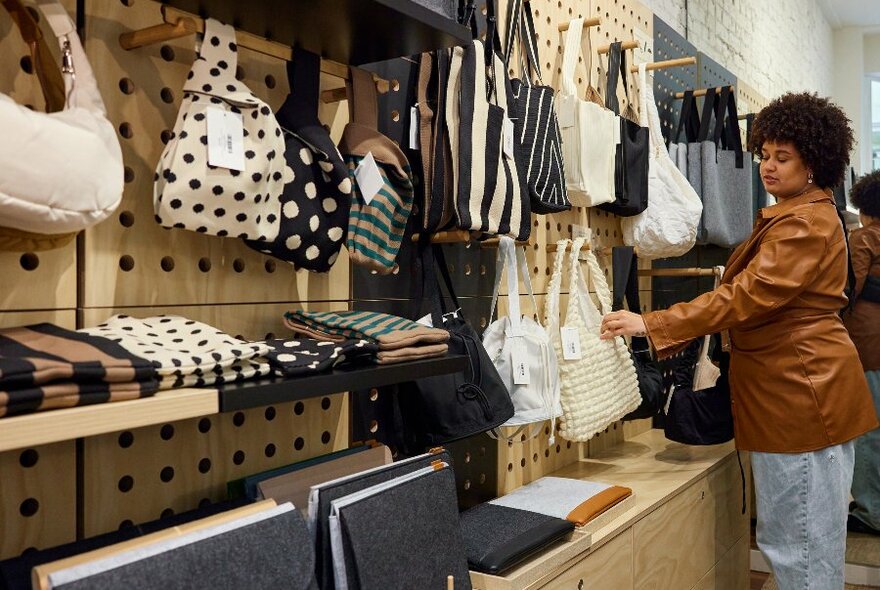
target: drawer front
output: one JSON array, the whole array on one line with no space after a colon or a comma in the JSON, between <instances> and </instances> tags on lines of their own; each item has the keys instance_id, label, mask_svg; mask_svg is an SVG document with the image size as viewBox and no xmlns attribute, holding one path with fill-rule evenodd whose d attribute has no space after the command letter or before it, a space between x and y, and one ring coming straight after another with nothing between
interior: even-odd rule
<instances>
[{"instance_id":1,"label":"drawer front","mask_svg":"<svg viewBox=\"0 0 880 590\"><path fill-rule=\"evenodd\" d=\"M692 590L748 590L750 585L749 562L750 536L745 534L735 544L697 584Z\"/></svg>"},{"instance_id":2,"label":"drawer front","mask_svg":"<svg viewBox=\"0 0 880 590\"><path fill-rule=\"evenodd\" d=\"M633 553L633 543L632 528L626 530L594 552L590 553L581 561L543 587L542 590L633 590L633 573L632 569Z\"/></svg>"}]
</instances>

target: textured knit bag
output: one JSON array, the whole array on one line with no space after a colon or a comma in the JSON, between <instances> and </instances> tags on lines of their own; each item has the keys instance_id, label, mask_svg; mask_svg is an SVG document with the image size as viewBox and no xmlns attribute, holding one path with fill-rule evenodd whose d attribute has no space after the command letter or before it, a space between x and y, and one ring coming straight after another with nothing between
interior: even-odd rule
<instances>
[{"instance_id":1,"label":"textured knit bag","mask_svg":"<svg viewBox=\"0 0 880 590\"><path fill-rule=\"evenodd\" d=\"M682 256L694 246L703 208L701 200L672 160L664 146L656 104L654 100L653 85L647 82L646 64L639 64L640 123L649 129L649 155L648 184L650 195L647 208L638 215L621 219L621 225L624 243L638 248L639 257L646 260Z\"/></svg>"},{"instance_id":2,"label":"textured knit bag","mask_svg":"<svg viewBox=\"0 0 880 590\"><path fill-rule=\"evenodd\" d=\"M510 86L504 63L493 48L498 41L494 23L494 0L487 2L490 20L486 44L476 39L469 45L454 48L451 63L446 105L456 195L455 200L457 227L490 235L508 235L518 240L527 240L531 231L529 192L516 143L511 134L508 149L504 148L504 125L511 126L509 104Z\"/></svg>"},{"instance_id":3,"label":"textured knit bag","mask_svg":"<svg viewBox=\"0 0 880 590\"><path fill-rule=\"evenodd\" d=\"M586 283L579 273L579 255L585 238L578 238L573 241L570 262L570 283L568 305L563 325L560 325L559 303L566 246L570 244L569 240L559 240L545 310L545 322L555 347L560 370L562 414L560 433L563 438L574 441L586 441L639 406L640 400L636 371L628 349L622 337L602 341L599 337L602 315L611 311L611 297L604 275L591 251L586 252L590 275L602 308L601 314L592 301Z\"/></svg>"},{"instance_id":4,"label":"textured knit bag","mask_svg":"<svg viewBox=\"0 0 880 590\"><path fill-rule=\"evenodd\" d=\"M163 151L156 170L154 189L154 207L157 221L165 227L181 228L203 233L262 241L275 240L280 224L280 197L286 183L292 180L292 172L285 162L285 144L282 132L270 108L235 77L237 54L234 29L213 19L206 19L204 36L196 59L183 89L184 95L172 137ZM219 155L229 155L232 160L223 162L240 170L208 163ZM242 143L240 151L235 146L240 138Z\"/></svg>"},{"instance_id":5,"label":"textured knit bag","mask_svg":"<svg viewBox=\"0 0 880 590\"><path fill-rule=\"evenodd\" d=\"M122 198L123 186L122 155L114 127L106 118L105 109L93 74L76 32L75 25L59 2L52 0L39 0L38 5L58 39L62 55L62 69L67 99L65 110L48 114L37 112L17 104L8 96L0 93L0 126L4 139L0 145L0 250L43 250L59 247L70 241L77 232L103 220L116 209Z\"/></svg>"},{"instance_id":6,"label":"textured knit bag","mask_svg":"<svg viewBox=\"0 0 880 590\"><path fill-rule=\"evenodd\" d=\"M511 79L512 96L511 100L516 138L522 157L531 200L532 213L544 214L565 211L571 208L567 195L563 162L561 137L554 104L554 88L544 85L541 76L541 66L531 9L520 0L510 0L508 4L505 61L509 66L515 41L520 40L521 72L522 79Z\"/></svg>"},{"instance_id":7,"label":"textured knit bag","mask_svg":"<svg viewBox=\"0 0 880 590\"><path fill-rule=\"evenodd\" d=\"M413 181L409 164L400 148L377 130L378 104L375 84L369 72L351 66L348 89L351 119L344 129L339 148L347 165L354 188L349 218L347 246L351 261L382 274L392 273L397 267L396 259L413 205ZM371 195L363 181L368 180L365 175L358 182L359 169L366 175L371 171L379 190ZM368 168L371 159L375 162L375 168Z\"/></svg>"},{"instance_id":8,"label":"textured knit bag","mask_svg":"<svg viewBox=\"0 0 880 590\"><path fill-rule=\"evenodd\" d=\"M559 381L557 356L546 330L536 321L529 316L521 315L517 266L520 270L535 313L539 311L533 293L523 248L517 246L510 237L501 237L496 265L496 278L489 318L494 316L502 275L507 270L507 299L509 308L506 316L501 316L487 327L483 335L483 344L510 394L516 414L502 426L520 426L508 439L515 440L526 426L551 420L550 444L554 444L555 420L562 412L559 400ZM517 369L526 371L517 375Z\"/></svg>"},{"instance_id":9,"label":"textured knit bag","mask_svg":"<svg viewBox=\"0 0 880 590\"><path fill-rule=\"evenodd\" d=\"M648 207L648 181L649 135L648 129L639 124L628 96L628 87L626 82L629 71L626 62L626 54L621 49L621 41L610 44L605 101L607 106L619 115L619 141L616 148L615 161L615 201L601 205L601 209L622 217L637 215ZM624 113L620 114L617 93L618 80L623 80L624 93L627 97L628 104Z\"/></svg>"},{"instance_id":10,"label":"textured knit bag","mask_svg":"<svg viewBox=\"0 0 880 590\"><path fill-rule=\"evenodd\" d=\"M351 201L351 181L338 150L318 118L320 59L318 55L294 47L292 60L287 63L288 79L292 90L276 115L284 133L285 148L284 157L294 173L292 182L285 185L281 198L281 218L279 235L271 242L246 242L250 247L292 263L295 267L317 272L326 272L333 266L344 242Z\"/></svg>"}]
</instances>

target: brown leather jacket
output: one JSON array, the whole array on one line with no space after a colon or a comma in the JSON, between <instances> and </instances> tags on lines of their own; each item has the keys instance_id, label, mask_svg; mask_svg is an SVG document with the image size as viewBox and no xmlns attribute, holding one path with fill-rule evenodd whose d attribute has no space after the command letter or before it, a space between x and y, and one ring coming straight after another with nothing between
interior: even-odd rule
<instances>
[{"instance_id":1,"label":"brown leather jacket","mask_svg":"<svg viewBox=\"0 0 880 590\"><path fill-rule=\"evenodd\" d=\"M855 291L856 302L851 311L845 318L845 324L858 351L865 371L880 370L880 303L868 301L860 297L868 275L880 277L880 221L867 226L856 230L850 236L850 251L853 268L856 280Z\"/></svg>"},{"instance_id":2,"label":"brown leather jacket","mask_svg":"<svg viewBox=\"0 0 880 590\"><path fill-rule=\"evenodd\" d=\"M847 278L846 249L842 228L829 193L816 189L761 210L750 238L738 247L731 256L719 287L690 301L644 315L650 339L661 359L678 351L694 337L729 329L731 344L730 382L737 449L767 452L806 452L845 442L879 426L870 393L856 350L837 313L848 301L843 293Z\"/></svg>"}]
</instances>

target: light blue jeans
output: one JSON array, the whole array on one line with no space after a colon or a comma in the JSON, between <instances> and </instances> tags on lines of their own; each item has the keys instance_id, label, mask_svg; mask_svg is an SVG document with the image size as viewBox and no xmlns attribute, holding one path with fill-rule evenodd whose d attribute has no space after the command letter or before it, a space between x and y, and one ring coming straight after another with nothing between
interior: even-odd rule
<instances>
[{"instance_id":1,"label":"light blue jeans","mask_svg":"<svg viewBox=\"0 0 880 590\"><path fill-rule=\"evenodd\" d=\"M811 452L790 454L754 452L750 453L757 500L757 543L772 569L780 590L842 590L844 586L844 572L849 494L853 476L854 456L854 441Z\"/></svg>"},{"instance_id":2,"label":"light blue jeans","mask_svg":"<svg viewBox=\"0 0 880 590\"><path fill-rule=\"evenodd\" d=\"M852 493L856 506L851 513L864 523L880 531L880 429L876 429L856 439L855 454L855 468L852 487ZM865 372L871 390L876 411L880 414L880 370Z\"/></svg>"}]
</instances>

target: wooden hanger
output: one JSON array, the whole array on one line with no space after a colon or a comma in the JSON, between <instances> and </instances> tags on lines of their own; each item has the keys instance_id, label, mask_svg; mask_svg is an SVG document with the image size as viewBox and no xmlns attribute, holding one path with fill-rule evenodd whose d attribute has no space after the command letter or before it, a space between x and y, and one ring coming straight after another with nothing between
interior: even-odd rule
<instances>
[{"instance_id":1,"label":"wooden hanger","mask_svg":"<svg viewBox=\"0 0 880 590\"><path fill-rule=\"evenodd\" d=\"M705 96L709 89L698 89L693 91L693 96L698 97ZM679 99L684 99L684 92L677 92L674 98ZM727 86L731 92L735 90L734 86ZM724 87L718 87L715 89L719 90Z\"/></svg>"},{"instance_id":2,"label":"wooden hanger","mask_svg":"<svg viewBox=\"0 0 880 590\"><path fill-rule=\"evenodd\" d=\"M18 28L23 39L28 45L30 50L33 70L39 81L46 104L46 112L56 112L64 109L66 101L65 85L60 69L36 20L31 12L23 4L20 0L0 0L0 4L5 8Z\"/></svg>"},{"instance_id":3,"label":"wooden hanger","mask_svg":"<svg viewBox=\"0 0 880 590\"><path fill-rule=\"evenodd\" d=\"M693 65L697 62L696 57L691 56L691 57L678 58L669 60L648 63L645 68L648 70L667 69L669 68ZM639 65L634 65L629 68L632 73L637 73L639 69Z\"/></svg>"}]
</instances>

